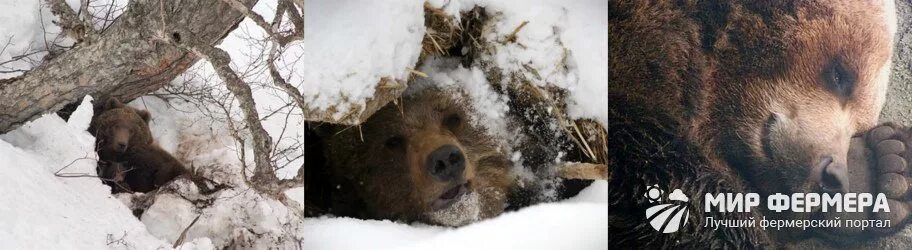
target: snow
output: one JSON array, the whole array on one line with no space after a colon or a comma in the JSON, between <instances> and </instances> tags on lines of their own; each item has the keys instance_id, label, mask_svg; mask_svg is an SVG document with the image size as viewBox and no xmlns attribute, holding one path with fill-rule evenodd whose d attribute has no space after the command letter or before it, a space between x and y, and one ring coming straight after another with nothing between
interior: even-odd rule
<instances>
[{"instance_id":1,"label":"snow","mask_svg":"<svg viewBox=\"0 0 912 250\"><path fill-rule=\"evenodd\" d=\"M21 75L25 71L31 69L39 64L47 54L49 50L59 50L61 46L71 46L75 40L61 35L61 28L53 23L59 19L52 13L45 1L0 1L0 31L0 79L13 77ZM92 2L88 9L93 16L93 24L96 29L100 29L111 24L111 21L121 14L127 4L127 0L112 0L101 3ZM67 4L77 13L81 4L81 0L66 0ZM22 59L14 58L25 55Z\"/></svg>"},{"instance_id":2,"label":"snow","mask_svg":"<svg viewBox=\"0 0 912 250\"><path fill-rule=\"evenodd\" d=\"M180 134L178 116L168 115L174 112L168 110L166 102L158 98L150 97L141 97L127 105L135 108L149 111L151 116L150 125L154 140L160 147L173 154L177 152L177 148L180 140L179 135Z\"/></svg>"},{"instance_id":3,"label":"snow","mask_svg":"<svg viewBox=\"0 0 912 250\"><path fill-rule=\"evenodd\" d=\"M233 241L240 246L259 248L270 246L295 247L298 239L302 237L300 228L303 221L286 206L272 197L265 196L249 188L243 180L240 173L242 166L237 154L238 150L246 150L248 154L253 154L248 147L240 148L231 140L225 125L200 115L197 110L204 107L178 100L167 101L154 97L146 96L127 104L133 107L147 109L153 117L150 127L157 142L173 140L174 145L163 145L163 148L172 147L177 149L173 153L198 173L216 182L232 186L208 196L200 195L197 187L185 179L177 180L162 188L172 191L157 196L153 204L143 214L140 220L145 224L151 234L168 242L175 242L183 231L187 228L186 242L198 239L207 239L205 243L222 249ZM187 229L198 215L200 220Z\"/></svg>"},{"instance_id":4,"label":"snow","mask_svg":"<svg viewBox=\"0 0 912 250\"><path fill-rule=\"evenodd\" d=\"M15 70L28 70L35 66L47 53L48 42L53 43L60 32L60 28L52 23L56 18L47 7L43 6L42 1L0 1L0 23L4 24L0 26L0 72L0 79L21 75L21 72L5 72ZM32 54L25 60L11 60L16 56L25 55Z\"/></svg>"},{"instance_id":5,"label":"snow","mask_svg":"<svg viewBox=\"0 0 912 250\"><path fill-rule=\"evenodd\" d=\"M301 219L279 200L252 191L242 179L242 165L253 166L249 134L238 135L248 141L239 145L230 135L228 122L242 123L236 101L229 97L208 63L201 61L173 82L204 90L215 100L227 103L228 111L211 104L145 96L128 104L149 111L153 118L150 125L157 144L205 177L231 187L208 196L200 195L195 186L182 179L171 183L139 219L129 209L143 194L110 196L110 188L93 177L57 177L56 172L67 175L95 175L94 139L85 131L93 113L86 99L67 122L52 113L0 136L0 202L0 208L0 245L5 248L142 249L169 248L186 228L188 233L181 249L220 249L232 242L247 248L296 247L302 242L304 249L409 249L450 248L606 249L607 183L597 182L576 197L556 203L540 204L456 229L427 225L328 217ZM363 106L374 94L382 77L405 82L418 62L424 30L423 1L307 0L305 39L288 46L277 63L288 82L298 87L309 106L331 111L338 118L351 108ZM523 21L530 21L517 35L517 43L497 43L491 52L483 54L481 60L492 62L506 74L520 74L538 85L569 90L568 113L572 118L592 118L607 125L607 90L606 5L598 0L574 1L542 0L531 1L433 0L428 3L452 14L480 5L495 19L484 38L500 42ZM289 96L273 86L262 57L264 32L250 20L245 20L218 45L232 56L232 66L252 88L263 125L284 155L279 158L279 178L292 178L303 163L303 151L294 149L303 142L304 120L302 112L289 106ZM0 70L32 68L47 54L44 50L73 42L59 35L60 29L50 22L55 18L41 1L0 1L0 43L11 41L0 54ZM462 66L453 58L428 58L418 70L429 75L417 83L464 89L474 108L473 122L484 126L494 137L504 141L506 153L520 157L519 152L511 152L509 146L518 136L507 120L507 99L493 91L479 65ZM273 20L275 1L259 1L254 10L268 20ZM303 188L285 191L289 203L303 204ZM29 60L4 63L17 55L34 51ZM127 1L116 0L112 15L118 15ZM13 77L21 73L0 73L0 78ZM76 11L80 1L66 0ZM108 11L92 7L93 14ZM245 153L247 162L241 162L239 154ZM96 27L107 25L96 20Z\"/></svg>"},{"instance_id":6,"label":"snow","mask_svg":"<svg viewBox=\"0 0 912 250\"><path fill-rule=\"evenodd\" d=\"M455 88L460 89L468 95L473 111L472 120L475 124L486 128L488 133L501 141L507 141L515 137L515 131L511 130L506 118L509 108L505 97L495 92L485 77L483 71L477 67L466 68L460 65L458 58L431 58L425 62L420 70L430 77L418 79L405 94L407 95L420 90L424 87L434 85L444 88Z\"/></svg>"},{"instance_id":7,"label":"snow","mask_svg":"<svg viewBox=\"0 0 912 250\"><path fill-rule=\"evenodd\" d=\"M0 184L0 217L0 245L10 249L59 249L63 247L70 249L100 249L104 248L127 249L153 249L167 244L150 234L146 229L119 200L110 195L110 188L102 184L99 179L91 177L79 177L65 178L55 176L56 171L68 175L95 175L94 139L85 130L92 115L91 98L87 96L69 124L54 114L50 114L24 125L19 129L0 136Z\"/></svg>"},{"instance_id":8,"label":"snow","mask_svg":"<svg viewBox=\"0 0 912 250\"><path fill-rule=\"evenodd\" d=\"M571 95L567 101L570 118L590 118L607 125L607 40L607 2L603 0L586 0L572 1L550 0L430 0L430 5L441 8L450 15L457 16L460 11L468 11L477 5L485 8L486 13L493 17L493 22L482 34L492 48L492 52L482 54L481 60L493 62L502 72L505 77L517 73L538 86L556 87L567 90ZM515 31L523 22L529 22L516 32L516 42L507 42L507 37Z\"/></svg>"},{"instance_id":9,"label":"snow","mask_svg":"<svg viewBox=\"0 0 912 250\"><path fill-rule=\"evenodd\" d=\"M571 92L572 104L569 109L569 115L575 117L584 117L596 119L607 126L607 111L603 108L608 106L607 67L608 58L607 45L607 1L601 0L584 0L582 1L565 1L567 10L567 23L561 34L562 41L570 51L569 66L578 70L578 83L575 89Z\"/></svg>"},{"instance_id":10,"label":"snow","mask_svg":"<svg viewBox=\"0 0 912 250\"><path fill-rule=\"evenodd\" d=\"M306 2L304 40L288 46L277 63L288 82L298 87L309 106L322 111L334 108L337 120L346 114L350 108L364 106L368 98L373 96L378 82L385 77L405 82L421 51L421 42L425 31L422 1L401 1L397 2L364 0L342 1L317 0ZM261 44L248 38L261 39L266 34L250 20L244 20L238 30L229 35L220 47L227 48L235 64L244 65L263 63L247 57L263 48ZM273 19L275 2L271 1L261 1L254 9L267 20ZM261 71L255 72L246 79L268 79L268 73Z\"/></svg>"},{"instance_id":11,"label":"snow","mask_svg":"<svg viewBox=\"0 0 912 250\"><path fill-rule=\"evenodd\" d=\"M509 212L495 218L458 228L451 228L418 224L409 225L387 221L363 220L348 218L330 218L326 217L306 219L304 227L304 249L322 249L326 250L341 249L607 249L607 181L597 181L577 196L558 203L541 204L525 208L515 212Z\"/></svg>"},{"instance_id":12,"label":"snow","mask_svg":"<svg viewBox=\"0 0 912 250\"><path fill-rule=\"evenodd\" d=\"M366 99L373 96L376 83L383 77L389 77L404 81L409 73L406 69L414 66L417 61L425 28L423 24L423 6L421 1L405 1L395 4L389 2L368 0L350 1L325 1L309 1L305 11L305 21L308 25L305 31L305 40L297 47L301 52L291 51L287 55L300 55L301 60L290 66L295 68L291 81L303 83L300 88L311 106L323 109L342 102L363 105Z\"/></svg>"},{"instance_id":13,"label":"snow","mask_svg":"<svg viewBox=\"0 0 912 250\"><path fill-rule=\"evenodd\" d=\"M141 221L145 223L152 234L162 238L169 242L175 242L184 230L189 226L198 215L200 219L188 229L186 237L190 239L207 238L215 246L223 248L233 241L237 244L257 248L282 246L287 247L294 247L299 239L303 237L301 233L302 221L297 217L284 205L274 199L269 198L249 189L229 189L218 193L211 197L201 197L190 200L174 194L161 195L156 198L155 202L143 215ZM175 183L177 185L190 186L189 182L184 181ZM237 239L245 239L249 242L237 243ZM205 204L210 203L202 208L193 203ZM182 196L190 192L181 192Z\"/></svg>"}]
</instances>

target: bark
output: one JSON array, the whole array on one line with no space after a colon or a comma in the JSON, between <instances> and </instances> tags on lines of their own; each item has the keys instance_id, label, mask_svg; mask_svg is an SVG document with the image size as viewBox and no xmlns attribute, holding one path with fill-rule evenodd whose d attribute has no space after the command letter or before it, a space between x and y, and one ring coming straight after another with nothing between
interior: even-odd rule
<instances>
[{"instance_id":1,"label":"bark","mask_svg":"<svg viewBox=\"0 0 912 250\"><path fill-rule=\"evenodd\" d=\"M595 180L607 180L608 176L608 167L604 164L598 164L574 162L568 162L558 167L558 176L565 179Z\"/></svg>"},{"instance_id":2,"label":"bark","mask_svg":"<svg viewBox=\"0 0 912 250\"><path fill-rule=\"evenodd\" d=\"M176 27L172 32L182 39L171 37L167 40L185 49L208 61L231 93L235 96L242 111L246 128L250 133L252 141L255 169L254 174L250 181L253 187L259 191L279 197L283 196L281 192L291 187L303 186L303 166L299 169L298 174L295 178L287 180L279 180L275 174L276 166L272 160L273 144L271 137L260 122L260 116L256 108L256 104L251 89L230 66L231 58L227 52L206 43L189 34L189 31ZM278 77L278 73L270 61L270 70L276 81L284 83L284 79ZM294 88L295 93L301 94Z\"/></svg>"},{"instance_id":3,"label":"bark","mask_svg":"<svg viewBox=\"0 0 912 250\"><path fill-rule=\"evenodd\" d=\"M273 145L270 136L263 127L259 120L260 119L252 93L250 86L244 82L240 78L229 66L231 61L229 54L226 52L213 46L197 43L190 43L188 49L210 62L218 75L225 83L227 88L238 100L253 141L254 161L256 165L253 178L251 180L258 187L267 187L271 185L275 185L278 181L274 171L275 167L272 161L270 154Z\"/></svg>"},{"instance_id":4,"label":"bark","mask_svg":"<svg viewBox=\"0 0 912 250\"><path fill-rule=\"evenodd\" d=\"M110 97L117 97L123 100L129 100L159 89L183 72L198 60L197 56L157 38L163 27L180 27L208 45L218 44L242 19L243 15L219 0L170 1L166 0L134 0L129 3L124 13L107 29L92 39L79 43L73 48L16 78L0 80L0 133L8 132L46 113L55 112L70 103L78 101L87 94L98 100L104 100ZM257 0L236 0L247 6L253 6Z\"/></svg>"},{"instance_id":5,"label":"bark","mask_svg":"<svg viewBox=\"0 0 912 250\"><path fill-rule=\"evenodd\" d=\"M47 1L52 13L58 17L59 21L55 22L67 35L81 42L85 36L94 33L92 31L93 27L90 19L86 18L80 18L64 0L49 0ZM80 11L86 17L90 16L83 11L87 11L85 4L82 3Z\"/></svg>"}]
</instances>

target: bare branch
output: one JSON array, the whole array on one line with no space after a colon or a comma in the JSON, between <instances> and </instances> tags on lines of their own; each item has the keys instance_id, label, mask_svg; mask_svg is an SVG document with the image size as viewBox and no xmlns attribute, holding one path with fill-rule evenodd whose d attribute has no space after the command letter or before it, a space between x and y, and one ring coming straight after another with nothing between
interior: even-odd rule
<instances>
[{"instance_id":1,"label":"bare branch","mask_svg":"<svg viewBox=\"0 0 912 250\"><path fill-rule=\"evenodd\" d=\"M85 36L89 37L94 36L95 32L93 22L93 17L88 8L89 6L90 0L81 0L80 10L78 14L81 18L81 21L84 28Z\"/></svg>"},{"instance_id":2,"label":"bare branch","mask_svg":"<svg viewBox=\"0 0 912 250\"><path fill-rule=\"evenodd\" d=\"M55 175L60 174L60 172L76 163L77 161L82 160L92 160L97 161L97 159L95 158L90 157L87 155L76 159L75 159L68 164L61 168L56 171L55 170Z\"/></svg>"},{"instance_id":3,"label":"bare branch","mask_svg":"<svg viewBox=\"0 0 912 250\"><path fill-rule=\"evenodd\" d=\"M273 47L273 51L270 55L269 61L267 63L269 69L270 75L273 80L274 84L279 87L292 98L299 108L303 111L307 110L305 100L299 89L292 85L287 82L281 75L275 64L277 54L275 46Z\"/></svg>"},{"instance_id":4,"label":"bare branch","mask_svg":"<svg viewBox=\"0 0 912 250\"><path fill-rule=\"evenodd\" d=\"M200 214L196 216L196 217L181 233L176 241L173 243L172 248L176 248L182 244L183 244L186 238L186 236L190 228L198 221L202 214Z\"/></svg>"},{"instance_id":5,"label":"bare branch","mask_svg":"<svg viewBox=\"0 0 912 250\"><path fill-rule=\"evenodd\" d=\"M86 25L87 22L80 18L78 14L72 10L72 8L67 4L65 0L47 0L53 14L59 17L60 21L56 23L69 36L81 42L91 31L92 27L90 22ZM83 3L81 9L85 9L87 4Z\"/></svg>"},{"instance_id":6,"label":"bare branch","mask_svg":"<svg viewBox=\"0 0 912 250\"><path fill-rule=\"evenodd\" d=\"M286 8L285 10L290 20L295 27L295 31L301 34L297 34L302 40L304 36L304 21L303 14L304 6L302 0L299 4L297 1L294 3L288 3L289 0L280 0L280 3L286 3ZM298 11L298 8L301 8L301 11Z\"/></svg>"},{"instance_id":7,"label":"bare branch","mask_svg":"<svg viewBox=\"0 0 912 250\"><path fill-rule=\"evenodd\" d=\"M275 172L275 164L271 161L272 139L262 126L250 86L243 81L230 67L231 59L228 53L211 45L199 41L187 31L173 33L183 35L173 36L181 39L171 39L170 41L210 62L217 74L225 83L227 88L237 99L244 114L244 119L252 138L254 154L254 161L257 166L251 179L257 189L264 191L275 192L279 191L276 186L278 182Z\"/></svg>"},{"instance_id":8,"label":"bare branch","mask_svg":"<svg viewBox=\"0 0 912 250\"><path fill-rule=\"evenodd\" d=\"M303 19L301 19L300 15L290 15L295 26L290 35L280 35L279 28L280 21L271 23L267 22L263 17L252 10L252 8L245 6L237 0L221 0L240 12L259 26L267 33L269 38L273 40L282 46L284 46L291 42L298 40L303 39ZM296 8L286 8L287 4L286 0L284 0L279 2L279 6L277 8L276 20L281 20L282 15L280 14L282 9L297 12ZM301 26L293 19L299 17Z\"/></svg>"}]
</instances>

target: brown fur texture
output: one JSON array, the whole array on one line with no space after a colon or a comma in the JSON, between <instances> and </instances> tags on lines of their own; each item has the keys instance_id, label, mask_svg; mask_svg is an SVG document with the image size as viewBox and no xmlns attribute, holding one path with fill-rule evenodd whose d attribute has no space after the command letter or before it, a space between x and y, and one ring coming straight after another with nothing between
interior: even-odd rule
<instances>
[{"instance_id":1,"label":"brown fur texture","mask_svg":"<svg viewBox=\"0 0 912 250\"><path fill-rule=\"evenodd\" d=\"M821 181L814 166L822 157L831 157L835 165L845 166L850 137L875 126L887 87L882 69L889 66L892 36L884 22L884 10L878 1L613 1L609 3L609 188L610 246L706 247L710 248L768 246L809 236L803 232L780 231L769 234L759 228L724 228L702 227L705 216L720 219L746 219L750 218L787 219L806 218L807 214L754 212L750 213L703 213L702 194L759 192L763 197L775 193L817 192ZM643 215L649 204L642 195L651 184L660 184L669 191L679 188L690 197L690 223L676 233L662 234L651 228Z\"/></svg>"},{"instance_id":2,"label":"brown fur texture","mask_svg":"<svg viewBox=\"0 0 912 250\"><path fill-rule=\"evenodd\" d=\"M150 114L146 111L126 106L117 99L111 98L90 123L89 131L96 136L96 151L99 157L98 166L98 174L105 184L112 186L112 193L127 192L148 192L154 190L185 172L187 168L169 153L155 144L148 124L151 118Z\"/></svg>"},{"instance_id":3,"label":"brown fur texture","mask_svg":"<svg viewBox=\"0 0 912 250\"><path fill-rule=\"evenodd\" d=\"M454 92L430 88L403 99L399 105L391 104L383 108L358 127L324 129L325 153L336 192L344 192L355 199L337 198L329 209L337 215L422 222L455 226L498 215L506 206L506 198L514 183L510 170L512 164L481 127L473 123L467 113L468 105L454 96ZM432 207L432 202L453 186L451 182L440 181L431 176L425 163L432 152L446 145L453 145L463 153L465 158L465 169L460 178L468 182L468 193L464 197L477 195L477 203L461 205L477 206L475 213L457 208L458 204L435 211Z\"/></svg>"}]
</instances>

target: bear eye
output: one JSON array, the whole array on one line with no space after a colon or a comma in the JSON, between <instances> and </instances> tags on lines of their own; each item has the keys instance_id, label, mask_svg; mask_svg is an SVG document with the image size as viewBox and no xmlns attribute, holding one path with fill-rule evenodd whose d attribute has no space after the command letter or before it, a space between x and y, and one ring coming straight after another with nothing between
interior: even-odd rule
<instances>
[{"instance_id":1,"label":"bear eye","mask_svg":"<svg viewBox=\"0 0 912 250\"><path fill-rule=\"evenodd\" d=\"M387 139L384 144L385 147L391 149L396 149L400 148L404 145L405 141L403 137L401 136L394 136Z\"/></svg>"},{"instance_id":2,"label":"bear eye","mask_svg":"<svg viewBox=\"0 0 912 250\"><path fill-rule=\"evenodd\" d=\"M462 118L460 115L456 114L453 114L446 116L443 121L443 125L448 128L452 130L459 128L459 127L462 122Z\"/></svg>"},{"instance_id":3,"label":"bear eye","mask_svg":"<svg viewBox=\"0 0 912 250\"><path fill-rule=\"evenodd\" d=\"M842 62L838 60L834 60L824 69L823 80L829 91L840 97L848 97L852 95L856 79L852 72L847 69Z\"/></svg>"}]
</instances>

